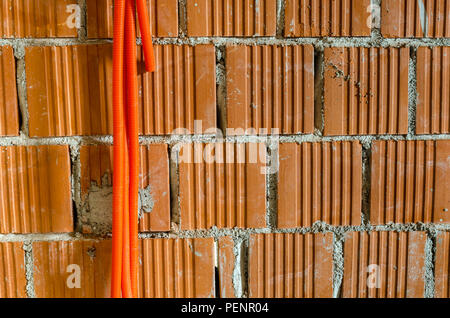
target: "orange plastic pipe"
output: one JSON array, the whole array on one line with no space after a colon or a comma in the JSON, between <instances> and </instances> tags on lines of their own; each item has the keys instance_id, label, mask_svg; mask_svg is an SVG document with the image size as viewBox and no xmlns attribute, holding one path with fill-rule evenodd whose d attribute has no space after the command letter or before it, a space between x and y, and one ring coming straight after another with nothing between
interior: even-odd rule
<instances>
[{"instance_id":1,"label":"orange plastic pipe","mask_svg":"<svg viewBox=\"0 0 450 318\"><path fill-rule=\"evenodd\" d=\"M128 146L129 162L129 218L127 223L129 224L129 250L130 282L133 297L137 297L138 257L138 201L139 179L139 147L138 124L138 93L137 70L137 59L136 36L135 0L127 0L125 18L125 56L126 70L127 106L127 115L126 119Z\"/></svg>"},{"instance_id":2,"label":"orange plastic pipe","mask_svg":"<svg viewBox=\"0 0 450 318\"><path fill-rule=\"evenodd\" d=\"M155 62L153 46L152 42L152 38L150 30L149 17L146 4L146 0L136 0L138 17L141 35L145 63L147 72L151 72L155 71Z\"/></svg>"},{"instance_id":3,"label":"orange plastic pipe","mask_svg":"<svg viewBox=\"0 0 450 318\"><path fill-rule=\"evenodd\" d=\"M113 136L114 140L113 149L114 156L113 171L113 219L112 250L112 268L111 291L111 297L118 298L121 296L121 278L122 274L123 222L122 211L124 203L123 193L125 184L123 179L124 161L124 143L125 138L124 133L125 129L124 124L124 107L123 109L124 93L123 73L124 63L123 53L124 45L125 0L115 0L114 11L114 30L113 53Z\"/></svg>"},{"instance_id":4,"label":"orange plastic pipe","mask_svg":"<svg viewBox=\"0 0 450 318\"><path fill-rule=\"evenodd\" d=\"M122 297L127 298L133 297L131 284L130 267L130 240L129 207L129 191L128 187L125 187L124 192L123 217L123 253L122 260L123 264L122 269ZM128 152L126 141L124 138L125 149L124 154L125 154L124 175L125 184L128 184L129 180L128 169L129 169Z\"/></svg>"},{"instance_id":5,"label":"orange plastic pipe","mask_svg":"<svg viewBox=\"0 0 450 318\"><path fill-rule=\"evenodd\" d=\"M113 240L111 297L137 297L138 261L138 203L139 169L138 106L136 28L136 11L135 0L115 0L114 23L113 68L113 129L114 143L113 150L114 154L113 195ZM145 0L138 0L137 5L142 37L144 56L147 70L152 72L155 68L155 63L148 16Z\"/></svg>"}]
</instances>

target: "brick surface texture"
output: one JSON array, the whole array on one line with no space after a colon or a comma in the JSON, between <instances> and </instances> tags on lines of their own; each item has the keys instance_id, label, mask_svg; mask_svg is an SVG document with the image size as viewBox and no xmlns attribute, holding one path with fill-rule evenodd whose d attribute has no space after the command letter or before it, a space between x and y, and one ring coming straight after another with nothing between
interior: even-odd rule
<instances>
[{"instance_id":1,"label":"brick surface texture","mask_svg":"<svg viewBox=\"0 0 450 318\"><path fill-rule=\"evenodd\" d=\"M450 298L450 0L147 0L157 71L146 73L139 39L137 53L140 157L138 297L146 298L331 298ZM110 296L113 157L112 70L113 0L0 0L0 298L97 298Z\"/></svg>"}]
</instances>

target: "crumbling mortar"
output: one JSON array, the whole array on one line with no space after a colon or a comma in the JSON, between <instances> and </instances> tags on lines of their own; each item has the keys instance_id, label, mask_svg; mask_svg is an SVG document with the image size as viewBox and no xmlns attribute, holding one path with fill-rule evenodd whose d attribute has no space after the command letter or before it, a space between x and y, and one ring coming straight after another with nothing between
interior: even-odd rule
<instances>
[{"instance_id":1,"label":"crumbling mortar","mask_svg":"<svg viewBox=\"0 0 450 318\"><path fill-rule=\"evenodd\" d=\"M73 212L73 217L75 221L74 227L77 231L81 231L81 223L79 218L82 211L83 204L81 196L81 173L80 150L80 145L78 142L77 144L73 144L69 146L70 151L71 165L71 185L72 183L71 189L72 199L75 204L75 209Z\"/></svg>"},{"instance_id":2,"label":"crumbling mortar","mask_svg":"<svg viewBox=\"0 0 450 318\"><path fill-rule=\"evenodd\" d=\"M28 298L35 298L36 296L34 286L34 265L33 252L32 243L28 241L24 242L23 243L23 248L25 256L24 257L25 270L26 280L26 291Z\"/></svg>"},{"instance_id":3,"label":"crumbling mortar","mask_svg":"<svg viewBox=\"0 0 450 318\"><path fill-rule=\"evenodd\" d=\"M178 3L178 9L179 29L179 38L184 39L187 37L187 22L188 24L187 17L187 7L186 0L179 0Z\"/></svg>"},{"instance_id":4,"label":"crumbling mortar","mask_svg":"<svg viewBox=\"0 0 450 318\"><path fill-rule=\"evenodd\" d=\"M285 19L285 13L286 1L284 0L277 0L277 9L276 28L276 37L280 39L282 39L284 35Z\"/></svg>"},{"instance_id":5,"label":"crumbling mortar","mask_svg":"<svg viewBox=\"0 0 450 318\"><path fill-rule=\"evenodd\" d=\"M235 259L234 267L232 275L232 281L234 292L235 297L239 298L243 298L247 289L246 279L247 275L247 255L245 247L244 249L246 237L244 236L236 235L232 236L233 244L233 252Z\"/></svg>"},{"instance_id":6,"label":"crumbling mortar","mask_svg":"<svg viewBox=\"0 0 450 318\"><path fill-rule=\"evenodd\" d=\"M371 41L375 47L382 43L384 39L381 32L381 0L371 0L372 10L371 14L374 19L372 19L372 23L374 23L374 25L372 25L371 32ZM379 10L377 11L374 10Z\"/></svg>"},{"instance_id":7,"label":"crumbling mortar","mask_svg":"<svg viewBox=\"0 0 450 318\"><path fill-rule=\"evenodd\" d=\"M433 227L427 228L427 238L425 248L425 263L424 280L425 284L424 293L424 298L435 298L435 279L434 270L436 246L436 241L437 231Z\"/></svg>"},{"instance_id":8,"label":"crumbling mortar","mask_svg":"<svg viewBox=\"0 0 450 318\"><path fill-rule=\"evenodd\" d=\"M361 220L362 224L367 225L369 221L370 217L370 201L371 171L370 167L371 149L371 142L367 143L362 143L362 203Z\"/></svg>"},{"instance_id":9,"label":"crumbling mortar","mask_svg":"<svg viewBox=\"0 0 450 318\"><path fill-rule=\"evenodd\" d=\"M17 95L20 115L21 125L20 131L28 135L28 109L27 104L26 81L26 75L24 55L24 50L23 46L19 43L13 47L14 52L16 68L16 81Z\"/></svg>"},{"instance_id":10,"label":"crumbling mortar","mask_svg":"<svg viewBox=\"0 0 450 318\"><path fill-rule=\"evenodd\" d=\"M217 95L217 110L218 114L217 123L218 129L225 132L227 125L227 93L226 70L226 53L225 46L216 46L216 73Z\"/></svg>"},{"instance_id":11,"label":"crumbling mortar","mask_svg":"<svg viewBox=\"0 0 450 318\"><path fill-rule=\"evenodd\" d=\"M343 277L344 271L344 263L343 244L345 236L345 232L339 231L333 232L333 275L332 279L333 293L333 298L339 298L340 296Z\"/></svg>"},{"instance_id":12,"label":"crumbling mortar","mask_svg":"<svg viewBox=\"0 0 450 318\"><path fill-rule=\"evenodd\" d=\"M78 28L78 38L80 42L85 42L87 39L87 22L86 24L87 18L87 11L86 0L78 0L78 5L80 9L80 28Z\"/></svg>"},{"instance_id":13,"label":"crumbling mortar","mask_svg":"<svg viewBox=\"0 0 450 318\"><path fill-rule=\"evenodd\" d=\"M417 76L416 72L417 58L417 48L411 47L410 50L409 71L408 74L408 137L413 138L415 134L416 128L416 115L417 103L416 105L417 97Z\"/></svg>"},{"instance_id":14,"label":"crumbling mortar","mask_svg":"<svg viewBox=\"0 0 450 318\"><path fill-rule=\"evenodd\" d=\"M181 202L179 190L180 179L179 174L179 165L178 161L179 157L179 148L175 145L169 148L169 152L170 156L169 160L170 168L170 177L171 183L170 181L171 211L171 226L172 232L178 231L181 225L181 221L180 212Z\"/></svg>"},{"instance_id":15,"label":"crumbling mortar","mask_svg":"<svg viewBox=\"0 0 450 318\"><path fill-rule=\"evenodd\" d=\"M266 173L266 223L267 229L272 230L277 227L277 221L278 199L278 169L272 173ZM266 147L266 163L269 167L273 167L272 166L271 160L276 160L275 165L277 168L279 165L278 160L279 160L278 154L279 148L279 143L268 140Z\"/></svg>"}]
</instances>

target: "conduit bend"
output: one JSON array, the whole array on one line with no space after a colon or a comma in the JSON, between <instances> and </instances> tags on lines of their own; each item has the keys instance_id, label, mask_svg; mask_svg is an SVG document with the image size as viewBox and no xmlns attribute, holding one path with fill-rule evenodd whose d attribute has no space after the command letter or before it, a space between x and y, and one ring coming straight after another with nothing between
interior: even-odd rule
<instances>
[{"instance_id":1,"label":"conduit bend","mask_svg":"<svg viewBox=\"0 0 450 318\"><path fill-rule=\"evenodd\" d=\"M112 298L127 297L137 297L138 261L138 206L139 162L138 119L138 108L136 29L136 0L115 0L114 7L113 75L113 136L114 140L113 151L114 162L113 171L113 222L112 245L112 271L111 294ZM147 71L154 71L155 67L154 55L147 9L145 0L137 0L137 10Z\"/></svg>"}]
</instances>

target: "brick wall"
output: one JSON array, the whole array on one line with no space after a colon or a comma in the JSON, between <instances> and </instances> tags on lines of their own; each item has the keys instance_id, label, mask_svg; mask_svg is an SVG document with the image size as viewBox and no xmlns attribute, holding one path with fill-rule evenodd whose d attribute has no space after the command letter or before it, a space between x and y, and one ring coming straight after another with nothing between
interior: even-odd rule
<instances>
[{"instance_id":1,"label":"brick wall","mask_svg":"<svg viewBox=\"0 0 450 318\"><path fill-rule=\"evenodd\" d=\"M139 297L449 297L450 168L450 1L446 0L325 0L234 0L149 0L157 69L152 75L143 73L142 56L138 52L140 133L140 246ZM110 285L112 169L112 0L0 0L0 261L0 297L108 297Z\"/></svg>"}]
</instances>

